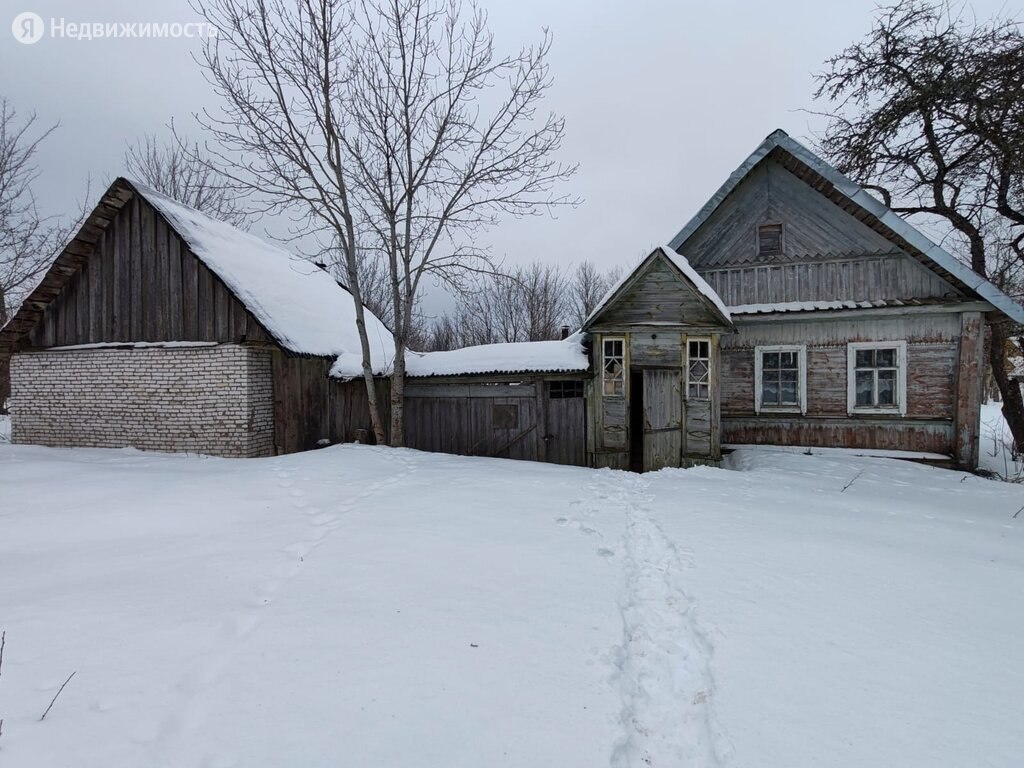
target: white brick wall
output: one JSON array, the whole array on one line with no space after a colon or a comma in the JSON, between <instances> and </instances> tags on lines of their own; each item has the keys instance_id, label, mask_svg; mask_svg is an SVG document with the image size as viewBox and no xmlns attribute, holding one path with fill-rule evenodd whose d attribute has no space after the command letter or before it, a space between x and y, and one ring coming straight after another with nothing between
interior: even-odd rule
<instances>
[{"instance_id":1,"label":"white brick wall","mask_svg":"<svg viewBox=\"0 0 1024 768\"><path fill-rule=\"evenodd\" d=\"M263 456L274 453L273 387L270 349L227 344L211 347L162 347L122 349L51 350L17 354L11 360L11 395L12 442L65 447L132 447L150 450L192 452L235 457Z\"/></svg>"}]
</instances>

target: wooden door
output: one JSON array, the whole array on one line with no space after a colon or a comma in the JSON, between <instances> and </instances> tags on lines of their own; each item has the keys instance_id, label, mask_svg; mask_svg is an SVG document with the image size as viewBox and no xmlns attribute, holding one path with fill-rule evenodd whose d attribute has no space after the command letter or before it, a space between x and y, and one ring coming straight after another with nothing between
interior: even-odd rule
<instances>
[{"instance_id":1,"label":"wooden door","mask_svg":"<svg viewBox=\"0 0 1024 768\"><path fill-rule=\"evenodd\" d=\"M543 439L545 446L544 460L551 463L581 466L586 466L586 431L585 401L583 397L573 397L551 398L550 393L546 403L546 429Z\"/></svg>"},{"instance_id":2,"label":"wooden door","mask_svg":"<svg viewBox=\"0 0 1024 768\"><path fill-rule=\"evenodd\" d=\"M681 381L681 369L644 369L643 374L643 471L652 471L667 467L679 467L682 448L682 427L683 423Z\"/></svg>"}]
</instances>

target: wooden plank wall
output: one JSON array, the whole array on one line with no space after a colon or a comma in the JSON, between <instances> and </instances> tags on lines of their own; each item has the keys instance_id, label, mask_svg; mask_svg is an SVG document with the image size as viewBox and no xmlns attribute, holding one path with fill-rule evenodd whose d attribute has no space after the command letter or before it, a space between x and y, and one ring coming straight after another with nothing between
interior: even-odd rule
<instances>
[{"instance_id":1,"label":"wooden plank wall","mask_svg":"<svg viewBox=\"0 0 1024 768\"><path fill-rule=\"evenodd\" d=\"M886 318L808 322L774 322L740 326L738 335L722 337L721 368L722 443L803 445L924 451L938 453L953 453L953 422L957 404L956 379L959 352L960 316L955 313L931 316L906 315ZM907 340L907 416L851 416L848 412L847 345L850 341L878 341ZM754 413L754 350L757 345L805 343L807 347L807 416Z\"/></svg>"},{"instance_id":2,"label":"wooden plank wall","mask_svg":"<svg viewBox=\"0 0 1024 768\"><path fill-rule=\"evenodd\" d=\"M263 329L226 287L189 249L148 203L136 196L126 203L98 240L80 271L70 279L58 296L50 304L29 336L30 347L46 347L111 342L210 341L220 342L269 341Z\"/></svg>"},{"instance_id":3,"label":"wooden plank wall","mask_svg":"<svg viewBox=\"0 0 1024 768\"><path fill-rule=\"evenodd\" d=\"M976 467L978 462L980 422L980 408L982 396L984 364L984 324L981 312L963 313L961 320L961 334L957 368L954 427L954 454L961 465L970 468Z\"/></svg>"},{"instance_id":4,"label":"wooden plank wall","mask_svg":"<svg viewBox=\"0 0 1024 768\"><path fill-rule=\"evenodd\" d=\"M333 443L351 442L357 439L361 430L365 430L369 441L374 441L365 382L361 379L342 381L328 377L332 362L330 358L289 357L279 350L275 350L273 361L275 426L275 447L277 453L289 453L316 448L322 439ZM389 381L380 378L377 382L377 397L386 431L390 420Z\"/></svg>"},{"instance_id":5,"label":"wooden plank wall","mask_svg":"<svg viewBox=\"0 0 1024 768\"><path fill-rule=\"evenodd\" d=\"M732 265L765 263L765 259L758 254L756 226L763 223L783 223L783 252L781 257L771 257L772 262L789 261L809 256L819 257L889 253L894 246L883 236L841 209L773 159L765 159L724 201L684 245L682 253L698 271Z\"/></svg>"},{"instance_id":6,"label":"wooden plank wall","mask_svg":"<svg viewBox=\"0 0 1024 768\"><path fill-rule=\"evenodd\" d=\"M427 451L476 456L489 456L585 466L585 398L550 399L548 381L540 377L515 386L509 384L408 382L406 386L405 421L407 447ZM374 439L364 380L340 381L328 378L330 359L289 357L277 350L273 360L275 403L275 443L278 454L313 449L324 438L332 443L353 442L363 430L371 443ZM387 379L377 380L377 398L387 433L390 421L390 385ZM515 421L507 421L511 412L497 413L495 409L508 406L515 408Z\"/></svg>"},{"instance_id":7,"label":"wooden plank wall","mask_svg":"<svg viewBox=\"0 0 1024 768\"><path fill-rule=\"evenodd\" d=\"M807 301L854 301L941 298L956 294L950 285L909 256L898 254L887 256L871 256L838 260L821 260L719 269L702 270L702 275L728 306L750 304Z\"/></svg>"},{"instance_id":8,"label":"wooden plank wall","mask_svg":"<svg viewBox=\"0 0 1024 768\"><path fill-rule=\"evenodd\" d=\"M637 276L636 282L610 307L600 317L594 327L613 328L636 324L669 322L680 325L713 326L719 322L707 308L704 302L694 290L680 280L675 271L666 264L662 256L655 258L643 273Z\"/></svg>"},{"instance_id":9,"label":"wooden plank wall","mask_svg":"<svg viewBox=\"0 0 1024 768\"><path fill-rule=\"evenodd\" d=\"M640 330L635 327L630 333L608 331L606 336L626 339L626 397L604 397L601 388L601 359L603 334L594 333L595 364L596 374L587 395L590 417L587 448L593 467L630 468L630 426L631 370L644 370L644 375L659 370L670 371L680 406L683 423L677 425L681 434L671 439L673 448L685 458L700 458L714 461L720 458L719 384L722 380L719 336L722 329L694 329L686 327L651 327ZM711 400L689 402L685 397L685 347L690 336L711 340ZM665 449L657 439L644 439L654 452L664 453Z\"/></svg>"},{"instance_id":10,"label":"wooden plank wall","mask_svg":"<svg viewBox=\"0 0 1024 768\"><path fill-rule=\"evenodd\" d=\"M502 457L583 466L585 462L585 398L551 399L549 391L549 383L539 376L518 384L448 383L408 382L406 390L405 416L406 444L410 448L461 455Z\"/></svg>"},{"instance_id":11,"label":"wooden plank wall","mask_svg":"<svg viewBox=\"0 0 1024 768\"><path fill-rule=\"evenodd\" d=\"M892 242L836 205L771 158L766 160L749 175L682 247L682 253L728 305L798 301L932 298L962 295L953 286L898 249ZM768 223L783 224L782 253L764 257L757 253L757 226Z\"/></svg>"}]
</instances>

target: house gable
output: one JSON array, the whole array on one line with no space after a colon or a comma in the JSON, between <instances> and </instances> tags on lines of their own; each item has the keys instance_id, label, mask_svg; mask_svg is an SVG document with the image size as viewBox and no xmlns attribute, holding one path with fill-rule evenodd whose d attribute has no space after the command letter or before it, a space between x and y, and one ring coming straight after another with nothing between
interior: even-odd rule
<instances>
[{"instance_id":1,"label":"house gable","mask_svg":"<svg viewBox=\"0 0 1024 768\"><path fill-rule=\"evenodd\" d=\"M723 313L724 307L716 306L717 297L709 298L707 286L698 286L660 249L656 249L606 297L584 325L584 330L597 330L645 325L708 328L732 327L729 318Z\"/></svg>"},{"instance_id":2,"label":"house gable","mask_svg":"<svg viewBox=\"0 0 1024 768\"><path fill-rule=\"evenodd\" d=\"M679 252L701 273L729 306L806 301L872 301L896 299L961 299L965 293L916 260L877 231L839 207L770 156L761 160L679 248ZM781 229L779 251L768 254L759 254L758 231L762 225Z\"/></svg>"},{"instance_id":3,"label":"house gable","mask_svg":"<svg viewBox=\"0 0 1024 768\"><path fill-rule=\"evenodd\" d=\"M806 301L964 300L982 299L1017 322L1024 322L1024 308L936 244L877 199L779 129L768 136L669 243L676 252L694 259L695 267L730 305ZM792 235L779 254L759 259L754 251L757 225L769 217L785 213L785 201L773 203L773 197L795 201L787 207L797 216L789 225ZM724 236L726 242L715 241L714 232Z\"/></svg>"}]
</instances>

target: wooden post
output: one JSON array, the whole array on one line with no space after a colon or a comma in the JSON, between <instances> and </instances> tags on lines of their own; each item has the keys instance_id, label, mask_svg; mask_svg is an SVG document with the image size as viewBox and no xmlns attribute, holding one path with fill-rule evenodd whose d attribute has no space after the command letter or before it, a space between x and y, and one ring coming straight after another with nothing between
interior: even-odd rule
<instances>
[{"instance_id":1,"label":"wooden post","mask_svg":"<svg viewBox=\"0 0 1024 768\"><path fill-rule=\"evenodd\" d=\"M954 455L958 464L965 469L975 469L978 464L980 408L981 403L984 347L984 322L981 312L966 312L961 315L961 332L957 375L954 426Z\"/></svg>"}]
</instances>

